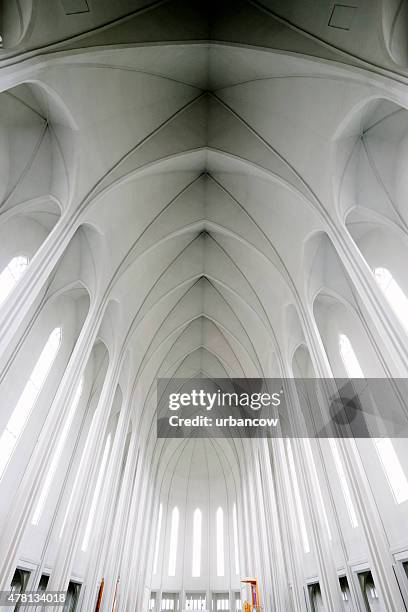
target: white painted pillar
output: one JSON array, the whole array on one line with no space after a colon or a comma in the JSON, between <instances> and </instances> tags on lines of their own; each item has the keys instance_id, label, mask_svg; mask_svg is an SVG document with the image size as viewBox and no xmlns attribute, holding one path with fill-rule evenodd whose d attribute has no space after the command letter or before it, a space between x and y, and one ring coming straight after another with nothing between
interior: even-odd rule
<instances>
[{"instance_id":1,"label":"white painted pillar","mask_svg":"<svg viewBox=\"0 0 408 612\"><path fill-rule=\"evenodd\" d=\"M363 530L368 548L370 568L386 609L390 612L399 612L404 609L404 603L394 571L392 557L389 548L387 536L358 451L354 439L338 439L339 449L346 471L354 502L358 513L359 523ZM318 376L327 380L327 402L337 391L334 381L331 385L332 374L317 327L310 313L306 309L304 321L305 325L304 332L308 342L308 346L315 370Z\"/></svg>"},{"instance_id":2,"label":"white painted pillar","mask_svg":"<svg viewBox=\"0 0 408 612\"><path fill-rule=\"evenodd\" d=\"M4 353L14 338L19 336L25 320L31 308L75 233L76 228L68 216L63 216L49 234L32 259L26 272L19 281L12 292L0 307L0 355Z\"/></svg>"},{"instance_id":3,"label":"white painted pillar","mask_svg":"<svg viewBox=\"0 0 408 612\"><path fill-rule=\"evenodd\" d=\"M143 481L145 478L145 448L140 445L134 487L133 489L131 503L126 526L127 535L122 556L120 570L121 584L119 601L117 608L117 612L126 612L126 606L128 594L132 577L131 567L135 546L137 546L136 531L135 526L138 514L141 510L142 502Z\"/></svg>"},{"instance_id":4,"label":"white painted pillar","mask_svg":"<svg viewBox=\"0 0 408 612\"><path fill-rule=\"evenodd\" d=\"M118 595L119 597L122 587L122 578L119 573L120 563L122 558L126 540L129 536L128 531L129 514L134 490L134 485L138 460L139 437L137 432L134 428L132 432L122 485L120 491L118 505L116 513L114 517L110 549L107 553L104 562L105 589L101 608L101 612L111 612L113 605L117 580L119 579Z\"/></svg>"},{"instance_id":5,"label":"white painted pillar","mask_svg":"<svg viewBox=\"0 0 408 612\"><path fill-rule=\"evenodd\" d=\"M102 312L98 312L92 304L54 399L29 463L16 492L11 510L5 521L0 538L0 590L8 589L19 556L19 552L23 536L41 491L42 484L51 458L58 442L59 436L68 413L66 407L73 399L79 381L85 369L99 328Z\"/></svg>"},{"instance_id":6,"label":"white painted pillar","mask_svg":"<svg viewBox=\"0 0 408 612\"><path fill-rule=\"evenodd\" d=\"M369 267L354 241L343 225L337 229L337 235L333 239L333 243L356 291L370 318L370 323L367 327L370 333L376 340L379 346L385 346L392 360L388 359L387 365L390 371L386 373L395 378L406 378L408 373L408 336L406 331L391 308L383 293L377 284Z\"/></svg>"},{"instance_id":7,"label":"white painted pillar","mask_svg":"<svg viewBox=\"0 0 408 612\"><path fill-rule=\"evenodd\" d=\"M265 515L267 530L267 536L272 542L272 548L273 552L272 561L272 582L275 596L276 610L293 610L288 587L290 581L285 561L286 553L283 537L284 529L278 510L271 467L271 460L267 440L263 438L260 450L262 459L260 463L263 476L264 485Z\"/></svg>"},{"instance_id":8,"label":"white painted pillar","mask_svg":"<svg viewBox=\"0 0 408 612\"><path fill-rule=\"evenodd\" d=\"M111 530L115 504L118 496L118 490L123 462L127 434L129 430L130 414L130 402L127 396L123 401L105 476L98 507L98 512L93 531L94 535L91 544L90 556L85 581L87 587L82 606L83 610L90 610L94 605L101 578L105 578L105 589L107 578L102 573L105 558L109 551L111 544Z\"/></svg>"},{"instance_id":9,"label":"white painted pillar","mask_svg":"<svg viewBox=\"0 0 408 612\"><path fill-rule=\"evenodd\" d=\"M117 359L111 358L97 407L92 428L88 434L87 444L77 474L77 486L74 493L71 507L60 542L59 548L53 570L51 574L47 590L66 590L71 575L72 567L84 526L88 517L89 509L100 467L99 460L105 441L105 436L118 381L119 369Z\"/></svg>"}]
</instances>

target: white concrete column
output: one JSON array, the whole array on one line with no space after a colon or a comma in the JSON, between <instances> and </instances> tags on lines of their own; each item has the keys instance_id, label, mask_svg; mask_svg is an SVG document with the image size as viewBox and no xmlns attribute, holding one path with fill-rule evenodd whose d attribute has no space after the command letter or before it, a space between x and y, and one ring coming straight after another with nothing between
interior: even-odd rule
<instances>
[{"instance_id":1,"label":"white concrete column","mask_svg":"<svg viewBox=\"0 0 408 612\"><path fill-rule=\"evenodd\" d=\"M297 520L291 494L291 488L284 445L282 439L277 439L274 441L268 440L269 449L273 462L273 474L276 485L276 489L278 508L281 514L281 520L284 526L284 535L292 583L292 590L294 601L295 611L307 612L306 602L304 598L303 587L304 578L301 571L302 565L302 554L299 541L298 533Z\"/></svg>"},{"instance_id":2,"label":"white concrete column","mask_svg":"<svg viewBox=\"0 0 408 612\"><path fill-rule=\"evenodd\" d=\"M366 327L379 345L385 345L392 361L387 360L388 370L387 374L395 378L406 378L408 373L408 336L406 331L391 308L379 286L378 286L368 265L354 241L346 229L344 226L337 228L337 236L333 238L333 243L356 291L370 318L370 324Z\"/></svg>"},{"instance_id":3,"label":"white concrete column","mask_svg":"<svg viewBox=\"0 0 408 612\"><path fill-rule=\"evenodd\" d=\"M79 466L70 510L60 542L56 560L49 581L48 590L66 590L71 575L72 567L83 529L87 519L96 481L99 473L99 460L105 440L105 436L119 377L119 362L114 356L110 361L102 389L91 430L89 431L86 446Z\"/></svg>"},{"instance_id":4,"label":"white concrete column","mask_svg":"<svg viewBox=\"0 0 408 612\"><path fill-rule=\"evenodd\" d=\"M299 473L300 479L304 484L306 506L313 532L308 535L313 539L314 549L319 569L319 578L323 599L327 612L335 612L343 609L343 603L339 581L331 549L328 540L327 532L322 515L321 509L316 505L319 498L319 493L316 488L316 484L311 471L312 467L299 438L291 440L295 466ZM299 436L306 435L307 431L302 431L301 422L301 410L296 389L293 382L293 373L289 367L288 372L289 376L287 380L287 406L294 431Z\"/></svg>"},{"instance_id":5,"label":"white concrete column","mask_svg":"<svg viewBox=\"0 0 408 612\"><path fill-rule=\"evenodd\" d=\"M0 356L5 351L14 338L20 336L24 322L30 310L76 231L76 227L73 225L72 218L65 215L59 221L47 237L32 259L26 272L14 288L12 292L0 307Z\"/></svg>"},{"instance_id":6,"label":"white concrete column","mask_svg":"<svg viewBox=\"0 0 408 612\"><path fill-rule=\"evenodd\" d=\"M145 459L145 449L142 444L139 449L139 457L137 465L135 480L127 522L126 528L127 536L125 543L121 561L120 572L121 582L120 595L117 607L117 612L126 612L126 607L128 594L132 577L131 567L135 546L137 546L136 531L136 523L138 514L141 510L142 506L142 493L144 481L146 476L145 473L146 468Z\"/></svg>"},{"instance_id":7,"label":"white concrete column","mask_svg":"<svg viewBox=\"0 0 408 612\"><path fill-rule=\"evenodd\" d=\"M272 582L274 590L276 610L292 610L292 602L290 598L289 590L288 586L290 581L285 561L285 547L283 539L284 527L278 510L271 467L271 460L267 440L263 439L261 442L261 458L260 465L263 476L263 491L265 508L266 532L268 537L272 542L271 546L273 550L271 562L272 564Z\"/></svg>"},{"instance_id":8,"label":"white concrete column","mask_svg":"<svg viewBox=\"0 0 408 612\"><path fill-rule=\"evenodd\" d=\"M154 441L151 437L149 446L144 455L145 467L141 490L140 503L137 514L135 516L135 542L137 543L132 552L131 560L130 573L131 580L128 584L127 604L130 608L134 606L139 610L143 601L144 580L146 569L143 565L143 554L147 541L146 537L149 533L151 525L151 506L153 498L153 488L151 480L151 471L153 448Z\"/></svg>"},{"instance_id":9,"label":"white concrete column","mask_svg":"<svg viewBox=\"0 0 408 612\"><path fill-rule=\"evenodd\" d=\"M8 589L18 559L20 547L25 530L39 496L46 471L50 460L58 442L60 432L68 415L66 407L73 399L78 383L85 369L99 328L102 312L91 305L90 309L48 414L32 456L14 497L11 511L7 517L0 538L0 588L4 590Z\"/></svg>"},{"instance_id":10,"label":"white concrete column","mask_svg":"<svg viewBox=\"0 0 408 612\"><path fill-rule=\"evenodd\" d=\"M116 501L118 496L118 488L120 481L127 435L129 430L130 414L130 402L128 396L123 401L105 476L98 507L98 514L95 521L95 527L90 548L90 556L85 581L87 588L82 604L82 609L91 610L94 605L101 578L105 578L105 589L107 578L102 573L103 565L112 543L111 538L112 523Z\"/></svg>"},{"instance_id":11,"label":"white concrete column","mask_svg":"<svg viewBox=\"0 0 408 612\"><path fill-rule=\"evenodd\" d=\"M114 517L111 541L111 546L105 558L104 574L105 578L105 589L101 608L101 612L111 612L113 606L116 584L117 580L120 579L118 597L122 587L122 579L119 573L120 565L126 540L129 536L127 528L128 528L129 515L131 504L133 498L134 486L138 461L139 437L137 430L133 429L132 432L122 485L120 491L118 505L116 513Z\"/></svg>"},{"instance_id":12,"label":"white concrete column","mask_svg":"<svg viewBox=\"0 0 408 612\"><path fill-rule=\"evenodd\" d=\"M386 533L357 448L354 439L339 439L338 442L340 455L343 461L356 508L358 512L359 523L363 530L368 549L370 568L386 609L390 612L399 612L404 609L404 603L394 571ZM305 323L304 332L308 342L308 347L317 375L323 378L327 379L326 390L322 384L323 390L327 392L326 399L328 403L337 391L334 381L330 384L332 375L317 327L309 311L305 311Z\"/></svg>"}]
</instances>

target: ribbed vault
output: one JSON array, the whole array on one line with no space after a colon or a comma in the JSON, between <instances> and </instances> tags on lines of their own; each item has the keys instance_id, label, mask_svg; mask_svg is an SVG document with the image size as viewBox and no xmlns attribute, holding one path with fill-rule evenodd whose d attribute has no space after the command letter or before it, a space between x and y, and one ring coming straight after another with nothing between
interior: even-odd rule
<instances>
[{"instance_id":1,"label":"ribbed vault","mask_svg":"<svg viewBox=\"0 0 408 612\"><path fill-rule=\"evenodd\" d=\"M0 330L5 340L0 365L5 381L20 341L15 338L20 325L30 328L42 306L60 293L79 292L89 295L89 311L97 323L96 344L103 347L104 373L114 370L112 395L128 398L132 428L139 436L137 471L147 475L141 491L150 502L144 507L155 525L159 503L194 509L198 503L214 513L212 494L222 499L228 516L236 503L242 527L258 506L254 491L266 473L251 471L253 456L261 450L244 440L156 440L156 378L244 378L293 376L293 368L323 375L330 370L325 356L316 358L319 341L315 318L324 320L327 297L361 313L376 291L363 277L365 263L356 245L373 258L372 244L364 245L374 219L389 217L406 229L406 179L394 176L384 159L398 159L401 149L399 135L406 118L406 100L399 13L383 10L382 3L360 2L358 8L372 26L385 14L383 28L374 28L365 47L358 35L366 28L358 19L354 38L327 27L327 3L264 1L181 2L96 2L92 12L66 22L55 4L32 2L20 13L20 25L5 31L2 61L1 143L8 143L1 161L9 176L1 194L0 229L6 245L9 228L37 229L29 254L39 293L30 301L26 299L33 289L32 275L24 276L3 308ZM146 535L133 498L127 509L143 554L138 558L130 551L126 594L140 610L145 584L161 590L188 588L181 576L154 575ZM241 571L269 571L268 598L288 602L286 568L280 569L285 595L274 595L273 563L279 564L255 529L240 536ZM388 343L377 342L387 359L395 348L396 359L388 361L399 376L407 351L391 318ZM209 589L239 589L239 575L230 570L221 581L211 571L210 546L206 547L206 571ZM56 584L69 574L60 552ZM270 473L270 483L279 490L286 476ZM275 537L282 536L285 517L277 517ZM271 466L284 451L278 444L271 451ZM384 303L368 312L378 324ZM13 21L14 9L6 7L5 27ZM187 563L187 537L184 533L182 567ZM53 29L44 15L46 5L54 17ZM85 605L91 604L97 569ZM266 530L267 520L265 511L258 521ZM364 303L353 284L364 289ZM168 550L161 544L161 566ZM273 559L267 568L259 559Z\"/></svg>"}]
</instances>

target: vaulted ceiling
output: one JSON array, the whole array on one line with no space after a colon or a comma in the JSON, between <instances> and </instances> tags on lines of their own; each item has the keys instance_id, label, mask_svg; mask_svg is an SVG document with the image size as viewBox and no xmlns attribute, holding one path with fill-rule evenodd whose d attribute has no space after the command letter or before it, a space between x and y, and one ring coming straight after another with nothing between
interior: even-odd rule
<instances>
[{"instance_id":1,"label":"vaulted ceiling","mask_svg":"<svg viewBox=\"0 0 408 612\"><path fill-rule=\"evenodd\" d=\"M153 413L156 376L258 377L286 374L292 351L302 340L301 323L305 308L312 308L308 283L313 261L309 238L326 233L334 242L344 219L338 205L343 172L360 130L359 114L369 101L399 95L397 81L386 78L389 73L404 82L403 49L398 46L399 13L377 2L359 0L350 13L338 13L331 2L169 2L140 3L123 1L83 3L90 10L69 12L69 2L28 2L17 21L6 2L2 75L12 97L14 118L20 112L30 129L30 139L20 140L11 154L10 168L24 149L28 157L18 166L6 207L21 205L34 184L36 198L52 195L68 228L82 233L81 252L88 248L93 257L80 270L92 298L109 305L112 351L127 352L134 391L149 415ZM48 181L36 181L40 166L47 168Z\"/></svg>"}]
</instances>

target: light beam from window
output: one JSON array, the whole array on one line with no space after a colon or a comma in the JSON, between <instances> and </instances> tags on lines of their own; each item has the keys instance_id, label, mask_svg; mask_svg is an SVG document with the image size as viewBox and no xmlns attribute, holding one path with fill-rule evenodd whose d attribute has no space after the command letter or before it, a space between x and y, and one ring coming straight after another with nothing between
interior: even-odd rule
<instances>
[{"instance_id":1,"label":"light beam from window","mask_svg":"<svg viewBox=\"0 0 408 612\"><path fill-rule=\"evenodd\" d=\"M383 292L391 307L406 330L408 332L408 298L393 277L389 270L383 267L374 268L374 276L379 286Z\"/></svg>"},{"instance_id":2,"label":"light beam from window","mask_svg":"<svg viewBox=\"0 0 408 612\"><path fill-rule=\"evenodd\" d=\"M41 494L39 498L31 521L33 525L38 525L48 496L53 479L58 467L59 462L63 452L65 445L76 411L82 393L83 385L83 380L81 379L79 384L76 389L70 408L61 433L52 459L48 467Z\"/></svg>"},{"instance_id":3,"label":"light beam from window","mask_svg":"<svg viewBox=\"0 0 408 612\"><path fill-rule=\"evenodd\" d=\"M92 502L89 514L81 549L84 553L87 551L90 539L92 529L95 517L100 494L110 451L111 441L111 434L108 434L100 467L97 481L93 496Z\"/></svg>"},{"instance_id":4,"label":"light beam from window","mask_svg":"<svg viewBox=\"0 0 408 612\"><path fill-rule=\"evenodd\" d=\"M179 511L177 505L173 509L171 519L170 542L169 550L168 573L169 576L175 576L176 572L177 551L178 543L179 517Z\"/></svg>"},{"instance_id":5,"label":"light beam from window","mask_svg":"<svg viewBox=\"0 0 408 612\"><path fill-rule=\"evenodd\" d=\"M57 327L52 331L44 347L16 405L0 438L0 479L1 479L17 445L19 439L28 421L52 366L58 352L61 342L62 335L61 328Z\"/></svg>"},{"instance_id":6,"label":"light beam from window","mask_svg":"<svg viewBox=\"0 0 408 612\"><path fill-rule=\"evenodd\" d=\"M200 509L196 508L194 512L193 519L193 539L192 562L192 577L200 577L201 571L201 556L202 534L202 513Z\"/></svg>"},{"instance_id":7,"label":"light beam from window","mask_svg":"<svg viewBox=\"0 0 408 612\"><path fill-rule=\"evenodd\" d=\"M162 521L163 507L162 503L160 503L158 517L156 537L155 548L154 552L153 573L155 575L157 574L158 564L158 560L160 541Z\"/></svg>"},{"instance_id":8,"label":"light beam from window","mask_svg":"<svg viewBox=\"0 0 408 612\"><path fill-rule=\"evenodd\" d=\"M9 263L0 274L0 305L4 302L18 282L28 267L29 261L27 257L23 256L15 256Z\"/></svg>"},{"instance_id":9,"label":"light beam from window","mask_svg":"<svg viewBox=\"0 0 408 612\"><path fill-rule=\"evenodd\" d=\"M225 566L224 557L224 520L223 509L219 506L216 512L216 542L217 564L217 576L224 576L225 571L224 564Z\"/></svg>"}]
</instances>

